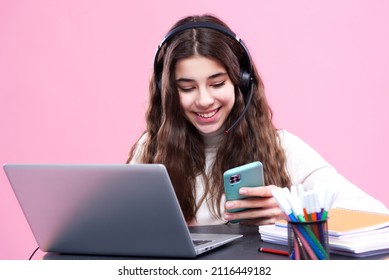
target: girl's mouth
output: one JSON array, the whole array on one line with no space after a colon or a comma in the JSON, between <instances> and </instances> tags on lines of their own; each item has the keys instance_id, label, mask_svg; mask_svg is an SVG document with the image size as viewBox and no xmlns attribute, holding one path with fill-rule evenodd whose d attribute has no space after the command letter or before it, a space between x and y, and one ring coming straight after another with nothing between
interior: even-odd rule
<instances>
[{"instance_id":1,"label":"girl's mouth","mask_svg":"<svg viewBox=\"0 0 389 280\"><path fill-rule=\"evenodd\" d=\"M212 118L218 111L221 108L218 108L210 112L204 113L195 113L200 117L206 119Z\"/></svg>"}]
</instances>

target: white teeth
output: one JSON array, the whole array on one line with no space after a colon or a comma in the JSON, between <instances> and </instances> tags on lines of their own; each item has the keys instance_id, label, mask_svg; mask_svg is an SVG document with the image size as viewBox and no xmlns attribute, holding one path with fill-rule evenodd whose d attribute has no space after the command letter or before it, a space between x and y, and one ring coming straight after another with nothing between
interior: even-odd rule
<instances>
[{"instance_id":1,"label":"white teeth","mask_svg":"<svg viewBox=\"0 0 389 280\"><path fill-rule=\"evenodd\" d=\"M203 118L210 118L214 116L217 112L217 110L214 111L209 113L201 114L203 113L197 113L197 115Z\"/></svg>"}]
</instances>

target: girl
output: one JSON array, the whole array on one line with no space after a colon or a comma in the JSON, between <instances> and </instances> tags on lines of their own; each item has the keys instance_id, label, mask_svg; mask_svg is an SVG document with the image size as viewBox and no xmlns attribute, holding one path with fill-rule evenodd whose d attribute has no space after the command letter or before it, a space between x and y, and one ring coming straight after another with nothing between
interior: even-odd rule
<instances>
[{"instance_id":1,"label":"girl","mask_svg":"<svg viewBox=\"0 0 389 280\"><path fill-rule=\"evenodd\" d=\"M352 184L343 177L310 147L297 137L286 131L276 129L272 121L272 111L266 100L263 83L245 45L230 29L223 21L211 15L186 17L175 24L160 45L155 56L154 71L149 88L150 94L149 105L146 115L147 129L130 151L127 163L161 163L166 166L188 225L200 225L215 224L238 219L242 224L259 225L274 223L282 213L271 193L273 188L302 184L307 189L312 189L315 185L326 186L336 185L340 190L335 206L382 212L388 211L382 204ZM265 186L239 189L241 194L250 198L225 202L222 174L228 169L254 161L262 162L264 169ZM231 213L224 210L232 210L237 208L249 208L244 211Z\"/></svg>"}]
</instances>

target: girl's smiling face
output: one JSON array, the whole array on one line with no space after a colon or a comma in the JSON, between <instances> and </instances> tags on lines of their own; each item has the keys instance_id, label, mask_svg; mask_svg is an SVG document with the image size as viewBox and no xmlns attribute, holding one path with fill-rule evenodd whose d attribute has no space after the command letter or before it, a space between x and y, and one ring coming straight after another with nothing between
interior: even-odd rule
<instances>
[{"instance_id":1,"label":"girl's smiling face","mask_svg":"<svg viewBox=\"0 0 389 280\"><path fill-rule=\"evenodd\" d=\"M189 58L179 60L176 64L175 71L176 86L179 94L180 104L184 112L186 119L194 125L200 133L205 135L214 133L221 130L233 107L235 101L234 86L225 69L220 62L201 56L196 55Z\"/></svg>"}]
</instances>

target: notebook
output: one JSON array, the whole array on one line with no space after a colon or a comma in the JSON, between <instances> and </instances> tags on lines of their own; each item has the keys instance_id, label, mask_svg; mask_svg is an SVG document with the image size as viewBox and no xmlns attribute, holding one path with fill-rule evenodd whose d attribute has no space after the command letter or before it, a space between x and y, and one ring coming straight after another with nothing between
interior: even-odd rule
<instances>
[{"instance_id":1,"label":"notebook","mask_svg":"<svg viewBox=\"0 0 389 280\"><path fill-rule=\"evenodd\" d=\"M341 208L334 208L330 210L328 224L329 222L329 233L335 236L343 236L349 234L357 234L366 232L370 232L376 230L384 228L389 227L389 215L370 212L354 210L347 209Z\"/></svg>"},{"instance_id":2,"label":"notebook","mask_svg":"<svg viewBox=\"0 0 389 280\"><path fill-rule=\"evenodd\" d=\"M177 257L190 258L218 247L241 237L243 235L223 234L190 234L165 166L160 164L115 165L91 164L4 164L4 170L41 251L72 254L132 256L161 257ZM193 243L204 243L197 246Z\"/></svg>"}]
</instances>

